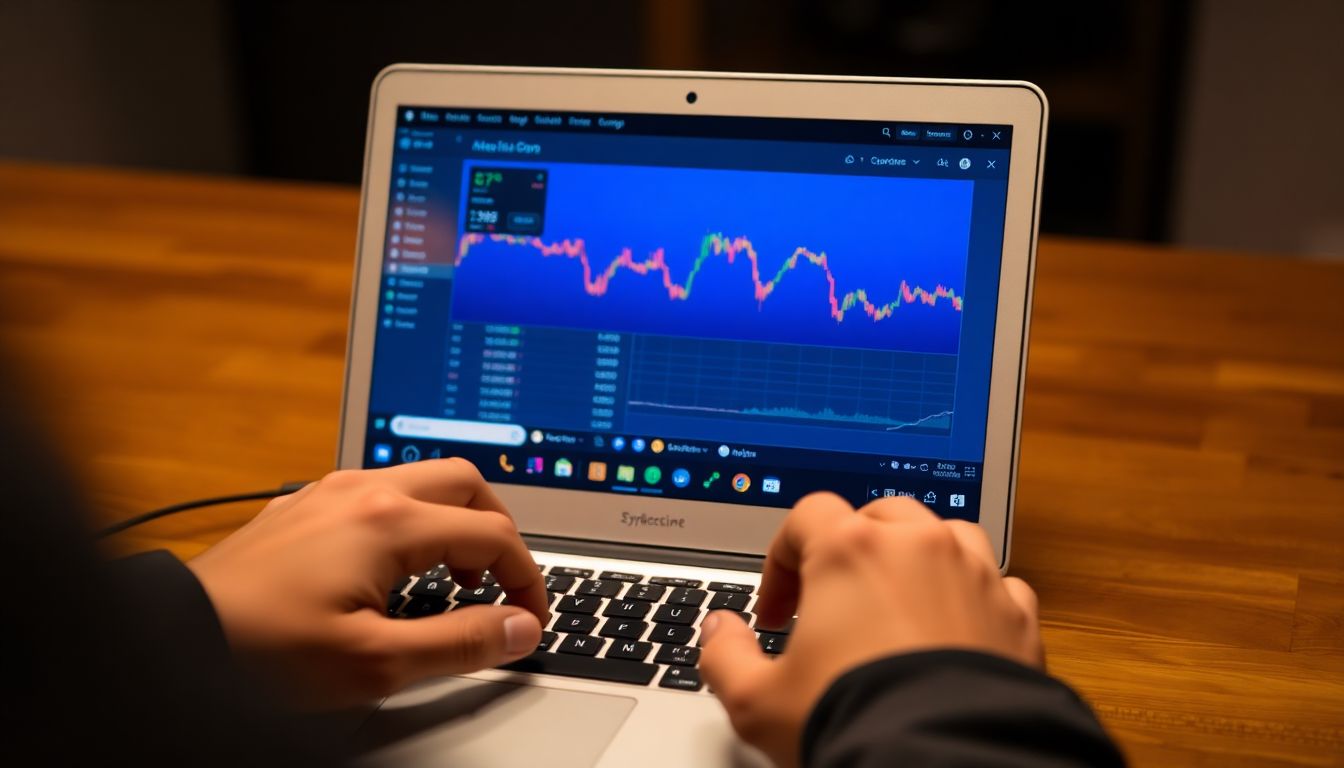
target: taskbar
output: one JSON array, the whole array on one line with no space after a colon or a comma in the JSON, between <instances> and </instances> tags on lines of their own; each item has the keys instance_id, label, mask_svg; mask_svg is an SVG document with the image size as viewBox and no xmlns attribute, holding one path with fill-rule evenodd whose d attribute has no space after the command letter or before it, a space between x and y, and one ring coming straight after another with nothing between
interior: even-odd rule
<instances>
[{"instance_id":1,"label":"taskbar","mask_svg":"<svg viewBox=\"0 0 1344 768\"><path fill-rule=\"evenodd\" d=\"M397 435L387 427L392 417L370 417L363 466L375 467L457 456L473 462L489 482L677 499L788 508L810 492L834 492L856 507L887 497L910 497L919 501L944 518L979 519L981 464L915 457L890 458L861 454L836 462L836 454L814 452L815 466L799 466L797 460L784 463L769 461L770 448L740 446L699 446L692 452L685 441L623 436L585 435L556 439L557 433L532 429L521 444L500 445Z\"/></svg>"}]
</instances>

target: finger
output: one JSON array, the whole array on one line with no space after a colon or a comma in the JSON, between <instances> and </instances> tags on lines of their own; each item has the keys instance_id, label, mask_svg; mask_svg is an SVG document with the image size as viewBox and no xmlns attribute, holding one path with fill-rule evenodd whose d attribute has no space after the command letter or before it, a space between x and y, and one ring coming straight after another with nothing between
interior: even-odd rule
<instances>
[{"instance_id":1,"label":"finger","mask_svg":"<svg viewBox=\"0 0 1344 768\"><path fill-rule=\"evenodd\" d=\"M537 618L521 608L506 606L472 606L436 616L412 620L395 620L367 611L352 615L360 633L392 658L389 663L394 671L391 686L397 688L426 677L470 672L497 666L526 656L538 647L542 630Z\"/></svg>"},{"instance_id":2,"label":"finger","mask_svg":"<svg viewBox=\"0 0 1344 768\"><path fill-rule=\"evenodd\" d=\"M507 594L511 603L526 608L543 621L549 617L543 577L510 519L497 515L483 515L459 508L446 507L402 497L389 502L400 507L396 512L375 519L389 521L379 533L389 542L401 573L414 573L439 563L448 565L452 573L467 576L489 570Z\"/></svg>"},{"instance_id":3,"label":"finger","mask_svg":"<svg viewBox=\"0 0 1344 768\"><path fill-rule=\"evenodd\" d=\"M734 613L727 611L713 611L703 621L701 627L701 647L700 670L711 690L724 704L731 719L736 715L736 703L752 700L754 691L760 690L761 678L773 670L772 663L758 645L755 633Z\"/></svg>"},{"instance_id":4,"label":"finger","mask_svg":"<svg viewBox=\"0 0 1344 768\"><path fill-rule=\"evenodd\" d=\"M1030 646L1028 650L1037 667L1043 669L1045 664L1044 649L1039 630L1039 598L1027 582L1017 577L1005 577L1002 582L1011 599L1024 612L1027 621L1028 635L1025 640Z\"/></svg>"},{"instance_id":5,"label":"finger","mask_svg":"<svg viewBox=\"0 0 1344 768\"><path fill-rule=\"evenodd\" d=\"M948 525L964 550L976 557L982 558L997 570L998 566L998 560L987 535L982 527L974 523L962 520L948 520L943 524Z\"/></svg>"},{"instance_id":6,"label":"finger","mask_svg":"<svg viewBox=\"0 0 1344 768\"><path fill-rule=\"evenodd\" d=\"M864 505L857 512L871 518L885 522L934 522L940 520L938 516L921 503L911 497L884 497Z\"/></svg>"},{"instance_id":7,"label":"finger","mask_svg":"<svg viewBox=\"0 0 1344 768\"><path fill-rule=\"evenodd\" d=\"M370 470L369 474L390 485L398 491L418 500L438 504L500 513L509 516L508 510L475 466L466 459L454 458L428 460Z\"/></svg>"},{"instance_id":8,"label":"finger","mask_svg":"<svg viewBox=\"0 0 1344 768\"><path fill-rule=\"evenodd\" d=\"M808 495L798 502L777 531L769 547L763 571L760 594L755 610L761 623L767 626L780 626L794 615L800 592L799 572L807 543L853 514L853 508L841 498L833 494L818 493Z\"/></svg>"}]
</instances>

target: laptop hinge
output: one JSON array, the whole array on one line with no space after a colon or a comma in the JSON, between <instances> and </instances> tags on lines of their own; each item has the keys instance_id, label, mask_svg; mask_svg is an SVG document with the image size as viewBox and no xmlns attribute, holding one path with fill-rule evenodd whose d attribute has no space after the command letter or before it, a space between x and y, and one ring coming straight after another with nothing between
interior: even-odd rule
<instances>
[{"instance_id":1,"label":"laptop hinge","mask_svg":"<svg viewBox=\"0 0 1344 768\"><path fill-rule=\"evenodd\" d=\"M708 551L635 544L620 544L592 540L530 534L522 534L523 538L530 548L569 554L616 559L646 561L731 570L759 572L763 569L764 557L734 553Z\"/></svg>"}]
</instances>

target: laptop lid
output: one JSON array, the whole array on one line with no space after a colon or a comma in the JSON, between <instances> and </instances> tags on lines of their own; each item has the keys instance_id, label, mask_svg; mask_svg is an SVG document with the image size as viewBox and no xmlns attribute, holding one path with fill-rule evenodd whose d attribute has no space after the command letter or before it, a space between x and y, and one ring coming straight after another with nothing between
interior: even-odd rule
<instances>
[{"instance_id":1,"label":"laptop lid","mask_svg":"<svg viewBox=\"0 0 1344 768\"><path fill-rule=\"evenodd\" d=\"M397 65L382 72L373 87L339 457L340 467L373 467L443 456L465 456L494 484L526 534L760 555L789 506L811 491L835 492L857 506L885 496L913 496L941 515L980 522L1007 566L1046 107L1038 88L1012 83Z\"/></svg>"}]
</instances>

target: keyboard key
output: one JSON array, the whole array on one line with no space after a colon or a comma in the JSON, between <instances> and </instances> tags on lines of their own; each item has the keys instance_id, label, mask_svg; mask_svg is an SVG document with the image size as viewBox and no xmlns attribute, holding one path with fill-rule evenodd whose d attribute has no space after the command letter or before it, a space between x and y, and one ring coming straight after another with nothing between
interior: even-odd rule
<instances>
[{"instance_id":1,"label":"keyboard key","mask_svg":"<svg viewBox=\"0 0 1344 768\"><path fill-rule=\"evenodd\" d=\"M536 673L544 673L604 681L646 685L651 681L659 668L655 665L631 660L607 658L592 658L567 654L535 653L529 656L501 667L507 670Z\"/></svg>"},{"instance_id":2,"label":"keyboard key","mask_svg":"<svg viewBox=\"0 0 1344 768\"><path fill-rule=\"evenodd\" d=\"M552 575L577 577L582 578L591 578L593 571L589 569L560 566L553 566L549 572Z\"/></svg>"},{"instance_id":3,"label":"keyboard key","mask_svg":"<svg viewBox=\"0 0 1344 768\"><path fill-rule=\"evenodd\" d=\"M560 613L556 618L552 627L553 631L585 635L590 634L598 623L598 619L594 616Z\"/></svg>"},{"instance_id":4,"label":"keyboard key","mask_svg":"<svg viewBox=\"0 0 1344 768\"><path fill-rule=\"evenodd\" d=\"M480 581L481 586L492 586L497 585L497 579L491 574L487 572L482 574Z\"/></svg>"},{"instance_id":5,"label":"keyboard key","mask_svg":"<svg viewBox=\"0 0 1344 768\"><path fill-rule=\"evenodd\" d=\"M652 644L645 642L618 640L610 645L604 655L605 658L614 659L625 659L637 661L643 661L652 649Z\"/></svg>"},{"instance_id":6,"label":"keyboard key","mask_svg":"<svg viewBox=\"0 0 1344 768\"><path fill-rule=\"evenodd\" d=\"M788 639L787 635L765 632L761 632L758 637L758 641L763 651L768 654L778 654L783 652Z\"/></svg>"},{"instance_id":7,"label":"keyboard key","mask_svg":"<svg viewBox=\"0 0 1344 768\"><path fill-rule=\"evenodd\" d=\"M725 609L740 612L745 610L750 599L750 595L748 594L725 592L720 592L715 594L707 606L709 610Z\"/></svg>"},{"instance_id":8,"label":"keyboard key","mask_svg":"<svg viewBox=\"0 0 1344 768\"><path fill-rule=\"evenodd\" d=\"M691 646L671 645L661 645L654 662L679 666L695 666L698 662L701 652L699 648Z\"/></svg>"},{"instance_id":9,"label":"keyboard key","mask_svg":"<svg viewBox=\"0 0 1344 768\"><path fill-rule=\"evenodd\" d=\"M666 603L675 605L694 606L698 606L703 603L708 595L706 591L700 589L688 588L678 588L673 590L666 599Z\"/></svg>"},{"instance_id":10,"label":"keyboard key","mask_svg":"<svg viewBox=\"0 0 1344 768\"><path fill-rule=\"evenodd\" d=\"M409 590L409 594L413 596L437 596L446 598L451 595L453 588L452 582L448 580L439 580L427 578L422 578L415 583Z\"/></svg>"},{"instance_id":11,"label":"keyboard key","mask_svg":"<svg viewBox=\"0 0 1344 768\"><path fill-rule=\"evenodd\" d=\"M404 593L406 589L413 581L414 577L410 576L407 576L396 586L390 591L398 593Z\"/></svg>"},{"instance_id":12,"label":"keyboard key","mask_svg":"<svg viewBox=\"0 0 1344 768\"><path fill-rule=\"evenodd\" d=\"M557 648L557 653L571 654L585 656L595 656L601 648L604 642L602 639L583 635L569 635L562 640Z\"/></svg>"},{"instance_id":13,"label":"keyboard key","mask_svg":"<svg viewBox=\"0 0 1344 768\"><path fill-rule=\"evenodd\" d=\"M464 588L459 590L455 597L458 602L468 604L492 604L496 602L502 593L502 589L498 586L488 586L484 585L470 590Z\"/></svg>"},{"instance_id":14,"label":"keyboard key","mask_svg":"<svg viewBox=\"0 0 1344 768\"><path fill-rule=\"evenodd\" d=\"M568 592L575 582L576 578L571 576L546 575L545 582L546 589L550 592L563 593Z\"/></svg>"},{"instance_id":15,"label":"keyboard key","mask_svg":"<svg viewBox=\"0 0 1344 768\"><path fill-rule=\"evenodd\" d=\"M651 584L675 587L698 588L703 584L700 580L676 577L653 577L649 580Z\"/></svg>"},{"instance_id":16,"label":"keyboard key","mask_svg":"<svg viewBox=\"0 0 1344 768\"><path fill-rule=\"evenodd\" d=\"M655 622L685 625L691 625L701 616L701 610L692 607L678 606L665 604L659 605L653 616Z\"/></svg>"},{"instance_id":17,"label":"keyboard key","mask_svg":"<svg viewBox=\"0 0 1344 768\"><path fill-rule=\"evenodd\" d=\"M605 597L613 597L621 591L623 583L618 581L586 580L581 582L575 592L576 595L585 595Z\"/></svg>"},{"instance_id":18,"label":"keyboard key","mask_svg":"<svg viewBox=\"0 0 1344 768\"><path fill-rule=\"evenodd\" d=\"M541 638L536 649L538 652L547 650L555 643L558 638L558 634L552 631L543 631L541 634Z\"/></svg>"},{"instance_id":19,"label":"keyboard key","mask_svg":"<svg viewBox=\"0 0 1344 768\"><path fill-rule=\"evenodd\" d=\"M424 578L433 580L446 579L449 575L449 570L446 564L439 564L427 570L423 575Z\"/></svg>"},{"instance_id":20,"label":"keyboard key","mask_svg":"<svg viewBox=\"0 0 1344 768\"><path fill-rule=\"evenodd\" d=\"M715 592L726 592L751 595L754 591L754 586L749 584L743 584L713 581L708 584L708 590Z\"/></svg>"},{"instance_id":21,"label":"keyboard key","mask_svg":"<svg viewBox=\"0 0 1344 768\"><path fill-rule=\"evenodd\" d=\"M642 619L646 617L652 608L652 603L634 600L624 601L611 600L602 614L607 617ZM595 598L587 598L595 601Z\"/></svg>"},{"instance_id":22,"label":"keyboard key","mask_svg":"<svg viewBox=\"0 0 1344 768\"><path fill-rule=\"evenodd\" d=\"M647 584L632 584L627 590L622 599L652 602L658 602L666 591L668 587L664 586Z\"/></svg>"},{"instance_id":23,"label":"keyboard key","mask_svg":"<svg viewBox=\"0 0 1344 768\"><path fill-rule=\"evenodd\" d=\"M781 627L767 627L758 625L756 628L778 634L790 634L797 618L791 618Z\"/></svg>"},{"instance_id":24,"label":"keyboard key","mask_svg":"<svg viewBox=\"0 0 1344 768\"><path fill-rule=\"evenodd\" d=\"M623 582L639 582L643 580L643 576L639 574L613 571L605 571L600 574L599 578L603 580L613 580Z\"/></svg>"},{"instance_id":25,"label":"keyboard key","mask_svg":"<svg viewBox=\"0 0 1344 768\"><path fill-rule=\"evenodd\" d=\"M664 644L683 645L689 643L695 632L694 627L669 624L656 624L648 638L650 641Z\"/></svg>"},{"instance_id":26,"label":"keyboard key","mask_svg":"<svg viewBox=\"0 0 1344 768\"><path fill-rule=\"evenodd\" d=\"M594 615L602 603L601 598L584 596L565 595L559 598L556 610L561 613L573 613L589 615Z\"/></svg>"},{"instance_id":27,"label":"keyboard key","mask_svg":"<svg viewBox=\"0 0 1344 768\"><path fill-rule=\"evenodd\" d=\"M427 597L415 596L410 599L400 612L410 618L419 618L443 613L448 607L448 599L441 597Z\"/></svg>"},{"instance_id":28,"label":"keyboard key","mask_svg":"<svg viewBox=\"0 0 1344 768\"><path fill-rule=\"evenodd\" d=\"M648 624L642 621L622 619L609 619L603 625L599 633L602 637L609 637L634 640L639 639L648 628Z\"/></svg>"},{"instance_id":29,"label":"keyboard key","mask_svg":"<svg viewBox=\"0 0 1344 768\"><path fill-rule=\"evenodd\" d=\"M698 691L702 686L699 671L691 667L668 667L659 683L659 687L679 690Z\"/></svg>"}]
</instances>

